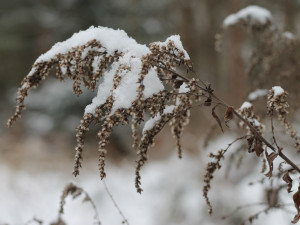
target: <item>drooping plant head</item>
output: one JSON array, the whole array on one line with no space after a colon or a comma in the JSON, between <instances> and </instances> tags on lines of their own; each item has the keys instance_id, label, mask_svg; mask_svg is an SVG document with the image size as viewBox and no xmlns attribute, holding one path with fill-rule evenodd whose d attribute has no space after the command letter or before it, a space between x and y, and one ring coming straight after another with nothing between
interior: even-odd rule
<instances>
[{"instance_id":1,"label":"drooping plant head","mask_svg":"<svg viewBox=\"0 0 300 225\"><path fill-rule=\"evenodd\" d=\"M178 35L171 36L164 42L152 42L149 47L139 44L122 30L115 30L103 27L91 27L86 30L75 34L64 42L57 43L47 52L39 57L33 65L32 69L22 82L18 92L16 112L8 121L9 128L15 122L25 108L24 101L31 89L37 87L48 75L52 69L56 69L56 76L61 80L68 78L73 80L73 93L79 96L82 92L81 86L83 85L89 89L95 90L99 82L97 94L93 99L91 104L87 105L76 136L77 141L74 170L74 176L78 175L81 166L85 135L91 123L101 124L101 128L98 133L99 141L99 166L101 179L105 177L104 167L105 163L106 147L113 127L122 124L127 124L131 118L132 127L133 145L139 156L136 173L136 188L141 193L139 171L147 159L147 151L153 140L166 123L170 122L177 146L181 158L181 149L180 138L183 127L188 122L189 110L192 105L192 96L200 96L200 90L195 87L196 81L192 80L188 82L175 73L178 67L182 66L188 71L192 70L190 59L182 44ZM147 114L152 117L145 123L141 135L138 128L146 118Z\"/></svg>"}]
</instances>

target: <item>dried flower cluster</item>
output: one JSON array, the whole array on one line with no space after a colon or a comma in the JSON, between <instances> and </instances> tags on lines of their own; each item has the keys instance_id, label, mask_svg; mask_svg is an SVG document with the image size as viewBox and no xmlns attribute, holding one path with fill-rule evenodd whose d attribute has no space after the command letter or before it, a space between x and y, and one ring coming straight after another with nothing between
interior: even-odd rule
<instances>
[{"instance_id":1,"label":"dried flower cluster","mask_svg":"<svg viewBox=\"0 0 300 225\"><path fill-rule=\"evenodd\" d=\"M64 213L64 208L66 203L66 199L68 196L72 196L73 200L79 197L79 196L83 196L83 198L82 202L89 202L92 207L95 214L94 217L94 224L101 225L101 224L96 206L95 204L89 195L85 190L80 187L79 187L72 183L68 183L64 188L62 194L60 198L60 206L57 221L51 224L52 225L64 225L66 224L62 218L62 216Z\"/></svg>"},{"instance_id":2,"label":"dried flower cluster","mask_svg":"<svg viewBox=\"0 0 300 225\"><path fill-rule=\"evenodd\" d=\"M289 122L287 118L289 105L286 98L287 98L288 93L281 88L282 87L276 86L269 90L268 97L267 105L268 113L271 117L276 111L278 118L278 119L284 126L291 138L295 139L295 147L299 152L300 150L300 138L297 133L293 128L291 123Z\"/></svg>"},{"instance_id":3,"label":"dried flower cluster","mask_svg":"<svg viewBox=\"0 0 300 225\"><path fill-rule=\"evenodd\" d=\"M8 121L8 127L18 118L25 107L24 102L29 90L39 85L41 80L46 78L52 68L56 69L56 74L59 79L64 80L66 76L74 81L73 88L74 95L82 95L81 84L92 90L96 88L97 83L103 76L103 81L99 84L97 96L93 100L91 104L86 107L84 115L77 129L77 143L75 156L74 175L78 175L81 166L85 135L91 123L100 124L101 128L97 135L99 139L99 167L101 180L105 177L105 169L106 146L114 126L128 124L131 118L133 146L137 151L138 157L136 169L136 187L139 192L143 191L140 187L140 170L146 161L148 148L152 145L154 138L166 123L170 122L172 132L175 138L179 157L182 157L180 139L183 128L188 122L189 110L192 106L192 101L200 101L199 95L204 95L198 87L196 79L188 80L176 73L176 69L182 65L187 71L192 71L191 63L188 55L182 46L178 35L169 37L165 42L159 42L151 43L149 48L143 45L138 44L123 31L99 27L93 27L74 35L69 39L55 45L47 52L36 60L29 74L25 77L19 90L17 99L18 105L15 113ZM143 132L139 135L139 128L148 115L152 117L144 124Z\"/></svg>"},{"instance_id":4,"label":"dried flower cluster","mask_svg":"<svg viewBox=\"0 0 300 225\"><path fill-rule=\"evenodd\" d=\"M291 193L293 179L291 178L290 174L296 171L299 172L299 168L282 153L282 148L278 146L274 132L273 122L272 125L272 129L274 146L263 138L263 131L265 126L259 122L259 117L255 115L253 105L248 102L244 102L240 108L236 111L231 107L228 107L224 117L225 123L233 118L233 115L237 116L240 120L239 125L247 130L247 135L238 138L228 145L226 149L219 150L217 154L210 153L210 156L213 160L207 164L206 172L204 178L203 196L205 197L209 213L212 214L212 206L208 196L209 191L211 188L211 180L213 179L213 175L215 171L221 168L220 162L231 145L236 142L243 139L247 140L248 150L249 153L255 152L257 156L263 158L263 168L261 172L268 178L282 179L287 184L271 188L266 191L266 202L267 208L260 212L249 217L245 222L252 222L255 218L256 220L261 213L267 213L270 209L275 208L286 207L282 206L278 203L278 196L280 191L285 187L287 188L287 192ZM288 103L287 105L286 98L287 94L281 87L277 86L272 88L269 92L267 106L268 112L271 116L274 110L275 111L282 114L282 118L286 118ZM283 158L285 162L280 163L278 169L279 173L274 177L273 172L273 161L279 157ZM299 210L300 200L297 200L298 192L295 192L293 199L298 213L292 222L297 223L300 217ZM283 169L283 163L288 163L292 168ZM279 117L278 117L279 120L284 120ZM271 153L267 152L271 150L273 151ZM221 123L219 118L218 120L220 124ZM265 171L269 168L268 172Z\"/></svg>"},{"instance_id":5,"label":"dried flower cluster","mask_svg":"<svg viewBox=\"0 0 300 225\"><path fill-rule=\"evenodd\" d=\"M223 23L224 32L218 39L217 45L220 50L224 38L226 37L226 32L230 32L230 27L243 27L249 35L245 35L249 41L245 42L243 46L248 52L251 48L251 55L244 60L246 67L245 73L250 81L246 84L253 90L258 89L258 90L269 89L270 86L274 86L280 84L290 93L290 97L293 103L293 107L297 108L300 102L296 100L299 98L299 93L298 89L300 64L298 59L299 51L299 40L293 33L278 28L273 19L269 10L256 6L250 6L226 17Z\"/></svg>"},{"instance_id":6,"label":"dried flower cluster","mask_svg":"<svg viewBox=\"0 0 300 225\"><path fill-rule=\"evenodd\" d=\"M259 122L259 118L254 114L253 110L253 106L252 104L248 102L244 102L242 106L238 109L238 113L246 119L251 124L258 134L262 135L263 127L263 125ZM261 140L254 134L253 130L248 127L243 121L240 121L240 126L245 127L247 131L248 139L247 137L248 149L248 153L255 152L257 156L260 156L263 151L263 144Z\"/></svg>"}]
</instances>

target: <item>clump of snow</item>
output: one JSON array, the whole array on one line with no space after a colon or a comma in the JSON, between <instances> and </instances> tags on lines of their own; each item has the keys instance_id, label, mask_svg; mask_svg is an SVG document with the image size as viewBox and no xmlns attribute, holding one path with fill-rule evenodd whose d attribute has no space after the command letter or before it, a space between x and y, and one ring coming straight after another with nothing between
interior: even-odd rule
<instances>
[{"instance_id":1,"label":"clump of snow","mask_svg":"<svg viewBox=\"0 0 300 225\"><path fill-rule=\"evenodd\" d=\"M164 90L164 87L161 81L158 76L155 68L151 68L148 73L145 77L143 81L144 87L144 89L143 93L145 98L150 98L148 97L154 96L152 95L158 93L163 90Z\"/></svg>"},{"instance_id":2,"label":"clump of snow","mask_svg":"<svg viewBox=\"0 0 300 225\"><path fill-rule=\"evenodd\" d=\"M168 107L167 105L163 112L163 114L168 114L172 113L175 107L174 105L169 105Z\"/></svg>"},{"instance_id":3,"label":"clump of snow","mask_svg":"<svg viewBox=\"0 0 300 225\"><path fill-rule=\"evenodd\" d=\"M186 93L190 91L190 87L189 89L188 85L189 84L183 83L180 87L178 91L178 93L182 94ZM179 95L176 99L176 105L177 105L181 104L181 100Z\"/></svg>"},{"instance_id":4,"label":"clump of snow","mask_svg":"<svg viewBox=\"0 0 300 225\"><path fill-rule=\"evenodd\" d=\"M67 67L62 65L61 64L60 69L63 75L65 75L67 72Z\"/></svg>"},{"instance_id":5,"label":"clump of snow","mask_svg":"<svg viewBox=\"0 0 300 225\"><path fill-rule=\"evenodd\" d=\"M117 109L124 108L129 108L136 98L138 94L137 90L139 86L139 83L137 82L139 77L139 73L141 69L142 63L140 59L136 58L131 58L130 61L130 68L132 69L124 71L124 73L120 74L122 78L121 82L115 90L113 90L113 95L114 101L113 106L111 111L111 115L114 114Z\"/></svg>"},{"instance_id":6,"label":"clump of snow","mask_svg":"<svg viewBox=\"0 0 300 225\"><path fill-rule=\"evenodd\" d=\"M85 111L85 113L90 113L94 114L95 111L97 107L105 103L107 99L110 95L110 90L112 89L113 85L113 79L115 73L116 73L119 64L116 62L114 63L113 63L110 70L105 72L103 76L104 78L103 82L99 85L98 90L97 96L93 98L92 103L86 106Z\"/></svg>"},{"instance_id":7,"label":"clump of snow","mask_svg":"<svg viewBox=\"0 0 300 225\"><path fill-rule=\"evenodd\" d=\"M148 130L152 129L155 125L157 121L158 122L161 118L161 116L159 112L155 117L149 119L145 124L143 129L143 133ZM163 116L165 114L168 114L173 113L175 106L173 105L169 105L171 106L166 106L166 107L163 112Z\"/></svg>"},{"instance_id":8,"label":"clump of snow","mask_svg":"<svg viewBox=\"0 0 300 225\"><path fill-rule=\"evenodd\" d=\"M148 130L152 129L156 123L157 122L161 119L161 115L159 114L158 114L154 117L149 119L145 124L143 129L143 133Z\"/></svg>"},{"instance_id":9,"label":"clump of snow","mask_svg":"<svg viewBox=\"0 0 300 225\"><path fill-rule=\"evenodd\" d=\"M183 47L182 43L180 39L180 35L173 35L169 37L168 37L165 42L156 42L154 43L160 46L160 48L163 46L167 46L170 41L174 43L175 47L180 51L183 52L184 56L185 61L186 60L190 60L190 58L188 54L184 48ZM174 52L175 55L179 54L177 53L179 52Z\"/></svg>"},{"instance_id":10,"label":"clump of snow","mask_svg":"<svg viewBox=\"0 0 300 225\"><path fill-rule=\"evenodd\" d=\"M251 108L252 106L252 104L251 103L246 101L247 102L244 102L240 108L240 109Z\"/></svg>"},{"instance_id":11,"label":"clump of snow","mask_svg":"<svg viewBox=\"0 0 300 225\"><path fill-rule=\"evenodd\" d=\"M126 109L130 108L132 103L136 100L138 93L138 89L139 85L138 80L142 65L141 59L132 57L128 52L119 62L114 63L113 68L109 72L104 74L104 81L99 85L98 92L97 96L93 99L92 104L88 105L85 110L85 113L94 113L97 107L105 103L107 98L109 97L112 91L114 101L112 109L110 115L114 114L117 110L122 108ZM161 91L165 89L157 74L155 68L151 68L148 73L145 77L143 81L144 88L143 95L144 93L144 98L148 98ZM113 85L113 78L120 64L122 65L126 65L131 68L118 73L121 78L120 83L115 90L112 90Z\"/></svg>"},{"instance_id":12,"label":"clump of snow","mask_svg":"<svg viewBox=\"0 0 300 225\"><path fill-rule=\"evenodd\" d=\"M186 83L184 83L180 86L179 91L179 93L186 93L190 91L190 89Z\"/></svg>"},{"instance_id":13,"label":"clump of snow","mask_svg":"<svg viewBox=\"0 0 300 225\"><path fill-rule=\"evenodd\" d=\"M93 73L96 73L99 68L99 64L101 60L101 57L99 56L95 56L93 60L92 65Z\"/></svg>"},{"instance_id":14,"label":"clump of snow","mask_svg":"<svg viewBox=\"0 0 300 225\"><path fill-rule=\"evenodd\" d=\"M28 87L28 83L26 82L25 81L23 85L22 85L21 89L24 89Z\"/></svg>"},{"instance_id":15,"label":"clump of snow","mask_svg":"<svg viewBox=\"0 0 300 225\"><path fill-rule=\"evenodd\" d=\"M272 16L269 10L266 9L258 6L252 5L254 6L249 6L243 9L242 9L236 13L230 15L226 17L223 23L224 26L226 27L234 25L241 21L246 20L250 20L248 21L252 24L257 24L264 25L271 21L272 20Z\"/></svg>"},{"instance_id":16,"label":"clump of snow","mask_svg":"<svg viewBox=\"0 0 300 225\"><path fill-rule=\"evenodd\" d=\"M255 126L257 127L261 126L261 123L256 119L253 120Z\"/></svg>"},{"instance_id":17,"label":"clump of snow","mask_svg":"<svg viewBox=\"0 0 300 225\"><path fill-rule=\"evenodd\" d=\"M253 101L259 98L259 97L266 96L268 94L268 90L266 89L256 89L256 90L252 92L248 95L248 99L251 101Z\"/></svg>"},{"instance_id":18,"label":"clump of snow","mask_svg":"<svg viewBox=\"0 0 300 225\"><path fill-rule=\"evenodd\" d=\"M97 27L92 26L85 31L81 31L77 33L73 34L73 36L65 41L56 43L50 50L40 56L35 62L35 64L41 62L50 60L59 54L65 54L70 51L74 48L81 46L92 40L96 40L100 42L104 49L97 49L105 52L109 55L113 55L116 51L125 53L128 52L134 53L137 56L141 56L149 53L150 51L148 47L144 45L138 44L133 38L129 37L125 31L121 30L115 30L110 28L102 27L101 26ZM84 51L83 57L85 53Z\"/></svg>"},{"instance_id":19,"label":"clump of snow","mask_svg":"<svg viewBox=\"0 0 300 225\"><path fill-rule=\"evenodd\" d=\"M284 89L279 86L275 86L273 87L272 88L273 92L274 90L274 97L277 96L282 95L284 93Z\"/></svg>"},{"instance_id":20,"label":"clump of snow","mask_svg":"<svg viewBox=\"0 0 300 225\"><path fill-rule=\"evenodd\" d=\"M285 32L282 34L284 38L291 40L295 40L296 38L294 34L290 32Z\"/></svg>"}]
</instances>

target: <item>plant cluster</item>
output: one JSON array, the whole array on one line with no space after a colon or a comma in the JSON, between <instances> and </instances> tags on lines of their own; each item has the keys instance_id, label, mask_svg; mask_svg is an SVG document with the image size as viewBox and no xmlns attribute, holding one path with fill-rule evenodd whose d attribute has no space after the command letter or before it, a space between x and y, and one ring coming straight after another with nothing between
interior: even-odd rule
<instances>
[{"instance_id":1,"label":"plant cluster","mask_svg":"<svg viewBox=\"0 0 300 225\"><path fill-rule=\"evenodd\" d=\"M85 134L89 131L89 126L93 123L100 127L98 134L99 142L98 148L100 177L105 178L106 147L114 127L130 123L132 132L133 146L137 153L135 186L138 192L142 193L140 171L147 160L148 151L155 137L168 122L175 139L179 158L183 157L180 139L184 126L188 123L190 115L190 109L194 107L211 107L212 116L223 132L223 120L215 113L217 106L225 109L224 117L225 125L234 118L238 120L240 125L245 128L247 133L235 141L246 140L247 148L249 153L254 153L263 160L263 172L267 178L275 177L284 181L290 193L293 180L289 174L300 173L300 169L295 162L286 156L283 148L277 143L272 122L273 140L269 141L264 136L264 126L254 111L253 105L248 102L243 103L241 107L236 110L217 96L211 86L207 83L202 81L194 71L188 54L184 49L178 35L169 37L165 42L154 42L147 46L138 44L123 31L100 27L92 27L87 30L75 34L69 39L55 45L47 52L39 57L33 65L32 69L24 79L18 92L16 113L8 120L8 126L12 125L20 115L25 106L23 101L28 95L29 90L38 86L49 74L51 70L56 70L56 76L61 80L68 78L73 80L73 92L77 95L82 94L81 84L94 91L98 85L98 91L91 104L87 106L80 124L77 128L75 161L73 174L77 176L82 163ZM283 36L278 36L278 31L273 29L272 18L270 12L254 5L226 18L224 22L225 28L242 23L256 35L271 35L273 39L269 47L263 40L259 44L274 51L268 58L264 50L258 55L252 56L252 63L249 73L253 71L255 67L260 67L261 73L265 74L271 69L274 62L284 49L280 48L272 48ZM278 116L278 120L283 123L288 133L295 141L295 147L299 150L299 137L287 118L288 111L287 92L279 86L275 86L268 91L267 111L272 121L275 112ZM229 148L234 143L230 143L226 149L222 149L216 154L209 154L213 161L208 163L204 180L203 194L205 198L211 215L212 207L208 197L212 179L215 171L221 168L221 161ZM268 192L269 206L265 212L274 207L280 207L276 199L281 189L273 189ZM300 191L298 190L293 197L297 213L292 223L297 223L300 217ZM279 158L289 167L284 169L281 163L278 170L280 175L273 176L273 161ZM70 193L77 193L78 189L70 187L63 197ZM285 43L294 43L285 33ZM187 78L183 71L195 76L191 79ZM255 215L249 218L250 222L259 216ZM269 171L265 173L267 166Z\"/></svg>"}]
</instances>

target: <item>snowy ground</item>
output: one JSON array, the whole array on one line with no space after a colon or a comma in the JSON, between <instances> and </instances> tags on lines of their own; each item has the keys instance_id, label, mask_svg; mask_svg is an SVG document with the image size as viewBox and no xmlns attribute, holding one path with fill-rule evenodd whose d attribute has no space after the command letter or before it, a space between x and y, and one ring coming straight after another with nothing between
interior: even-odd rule
<instances>
[{"instance_id":1,"label":"snowy ground","mask_svg":"<svg viewBox=\"0 0 300 225\"><path fill-rule=\"evenodd\" d=\"M243 179L247 170L238 171L234 178L224 179L224 172L219 171L210 194L215 214L209 218L202 194L202 183L205 155L190 155L186 153L183 159L179 160L174 153L168 160L158 161L150 160L142 171L142 185L144 192L139 196L134 187L134 163L125 161L116 165L111 162L107 162L107 177L106 182L112 194L131 225L138 225L183 224L188 225L201 224L205 225L216 224L240 224L245 218L261 209L256 207L248 208L240 213L236 214L228 220L222 220L221 216L230 213L239 205L261 202L262 191L259 185L248 186L248 182L259 180L259 168L254 170L254 174ZM58 162L53 162L53 169L44 169L34 166L36 161L28 162L27 166L15 167L2 163L0 167L0 224L21 225L35 217L49 224L57 218L60 194L64 186L71 181L84 188L96 203L100 219L103 225L122 224L122 219L105 191L104 186L99 177L96 160L84 161L83 168L78 178L72 177L72 162L66 162L62 171L55 167ZM82 198L72 201L68 199L63 220L72 225L93 224L93 211L89 203L82 203ZM292 216L278 210L266 216L262 215L256 224L289 224ZM229 137L224 137L207 146L209 150L217 150L227 144Z\"/></svg>"}]
</instances>

